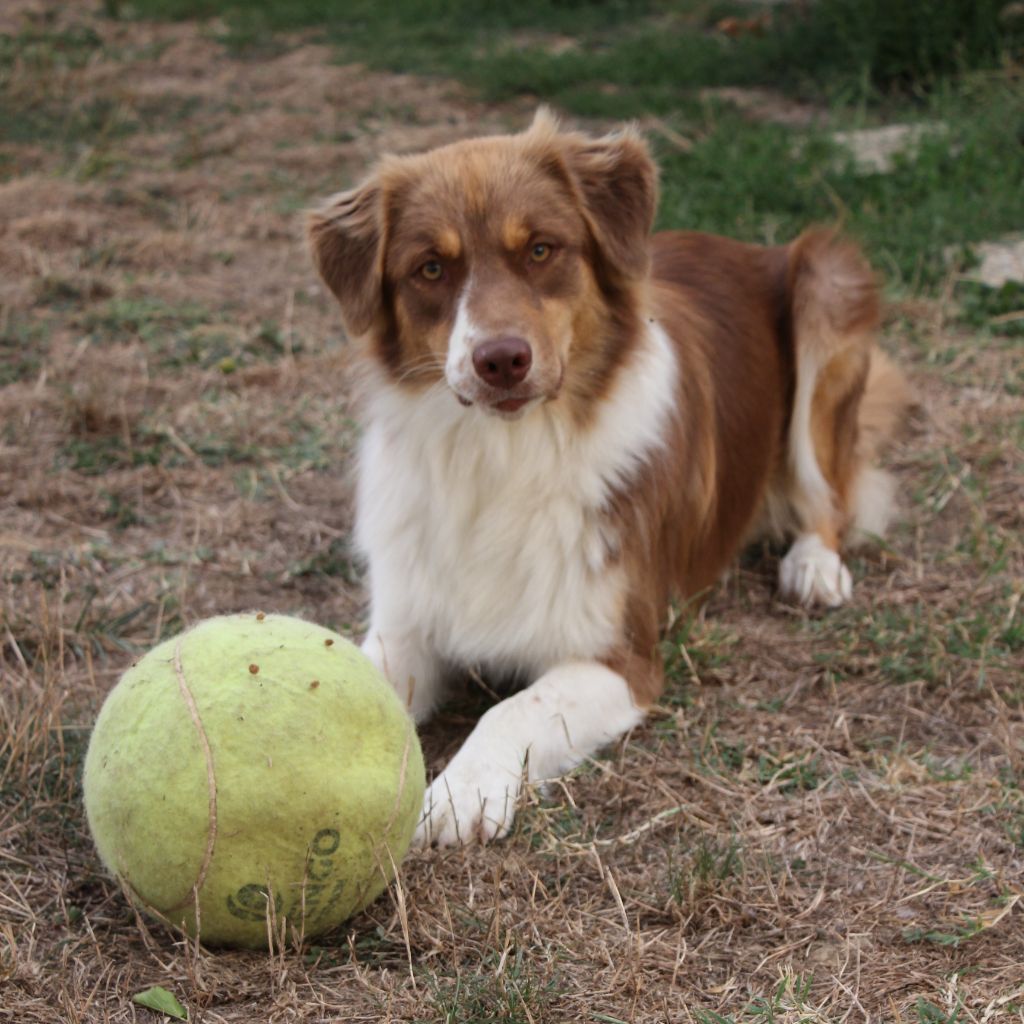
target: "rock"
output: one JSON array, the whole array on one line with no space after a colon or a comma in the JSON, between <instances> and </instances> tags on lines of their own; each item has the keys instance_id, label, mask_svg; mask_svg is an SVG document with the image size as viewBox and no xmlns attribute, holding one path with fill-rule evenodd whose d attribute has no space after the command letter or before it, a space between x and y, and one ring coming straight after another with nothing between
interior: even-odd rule
<instances>
[{"instance_id":1,"label":"rock","mask_svg":"<svg viewBox=\"0 0 1024 1024\"><path fill-rule=\"evenodd\" d=\"M1001 239L979 243L971 247L979 263L963 274L963 279L978 282L992 288L999 288L1008 282L1024 283L1024 235L1010 235Z\"/></svg>"},{"instance_id":2,"label":"rock","mask_svg":"<svg viewBox=\"0 0 1024 1024\"><path fill-rule=\"evenodd\" d=\"M912 124L894 124L875 128L836 132L831 136L835 142L851 151L857 169L864 173L885 173L891 170L897 156L906 153L912 154L923 140L944 135L947 127L939 122Z\"/></svg>"}]
</instances>

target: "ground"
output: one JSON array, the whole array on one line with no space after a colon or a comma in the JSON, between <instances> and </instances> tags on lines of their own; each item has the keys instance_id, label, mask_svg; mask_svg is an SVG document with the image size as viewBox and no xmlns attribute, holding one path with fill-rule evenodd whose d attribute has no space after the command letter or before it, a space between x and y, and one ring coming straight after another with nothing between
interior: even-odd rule
<instances>
[{"instance_id":1,"label":"ground","mask_svg":"<svg viewBox=\"0 0 1024 1024\"><path fill-rule=\"evenodd\" d=\"M665 633L671 685L659 708L626 742L547 792L530 792L510 838L493 846L410 854L396 888L339 931L301 949L262 954L200 950L137 918L96 859L81 809L80 762L99 703L135 654L207 614L253 608L304 615L358 637L364 609L360 567L349 550L353 424L341 324L305 253L302 212L315 200L356 180L380 151L409 150L528 121L532 102L483 105L456 84L335 63L332 51L296 35L258 58L232 56L217 39L217 24L120 22L74 6L15 0L0 15L4 108L0 115L0 995L0 1022L157 1021L130 997L153 984L174 992L195 1022L446 1021L1024 1021L1024 756L1022 470L1024 383L1019 340L970 326L952 300L955 280L931 294L891 293L884 342L907 369L921 406L888 462L899 482L900 514L890 537L854 555L855 602L842 612L812 616L778 603L772 587L778 551L755 549L726 577L699 616L678 608ZM441 766L492 697L471 687L422 734L430 766Z\"/></svg>"}]
</instances>

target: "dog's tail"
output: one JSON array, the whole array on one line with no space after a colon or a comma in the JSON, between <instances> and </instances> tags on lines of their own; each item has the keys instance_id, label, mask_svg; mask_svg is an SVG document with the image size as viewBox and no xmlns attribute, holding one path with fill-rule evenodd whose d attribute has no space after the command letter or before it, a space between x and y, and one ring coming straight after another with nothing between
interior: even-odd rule
<instances>
[{"instance_id":1,"label":"dog's tail","mask_svg":"<svg viewBox=\"0 0 1024 1024\"><path fill-rule=\"evenodd\" d=\"M881 305L877 279L857 246L830 228L815 228L802 234L788 249L788 285L796 377L788 446L792 501L804 528L824 532L819 524L830 523L835 533L881 533L888 519L894 490L890 478L873 464L904 418L910 393L901 372L876 345Z\"/></svg>"},{"instance_id":2,"label":"dog's tail","mask_svg":"<svg viewBox=\"0 0 1024 1024\"><path fill-rule=\"evenodd\" d=\"M850 498L851 542L856 543L872 536L882 536L885 532L896 504L896 486L894 478L877 464L877 460L905 424L909 412L915 403L908 383L900 368L877 346L871 349L869 368L858 416L857 460L859 467Z\"/></svg>"},{"instance_id":3,"label":"dog's tail","mask_svg":"<svg viewBox=\"0 0 1024 1024\"><path fill-rule=\"evenodd\" d=\"M798 350L814 352L824 363L839 351L873 336L880 322L880 296L875 276L858 247L839 235L836 228L816 227L804 232L789 246L788 281L792 315Z\"/></svg>"},{"instance_id":4,"label":"dog's tail","mask_svg":"<svg viewBox=\"0 0 1024 1024\"><path fill-rule=\"evenodd\" d=\"M859 426L858 453L863 460L870 462L878 458L890 441L899 433L914 402L909 385L904 374L888 355L877 346L872 348L868 373L863 396L860 405L858 421Z\"/></svg>"}]
</instances>

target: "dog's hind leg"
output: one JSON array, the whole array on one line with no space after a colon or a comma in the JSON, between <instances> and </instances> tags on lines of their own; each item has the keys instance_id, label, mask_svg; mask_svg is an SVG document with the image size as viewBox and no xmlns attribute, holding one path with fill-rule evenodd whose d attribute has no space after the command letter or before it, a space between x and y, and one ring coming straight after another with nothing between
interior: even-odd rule
<instances>
[{"instance_id":1,"label":"dog's hind leg","mask_svg":"<svg viewBox=\"0 0 1024 1024\"><path fill-rule=\"evenodd\" d=\"M779 565L779 585L783 596L805 605L839 606L851 598L852 579L839 553L848 513L847 508L852 467L848 464L855 448L844 437L856 423L856 405L863 386L863 373L859 371L856 351L819 369L812 356L798 354L796 391L788 442L788 503L793 515L794 543Z\"/></svg>"},{"instance_id":2,"label":"dog's hind leg","mask_svg":"<svg viewBox=\"0 0 1024 1024\"><path fill-rule=\"evenodd\" d=\"M871 461L901 415L906 396L898 370L876 349L874 340L878 322L878 297L873 275L857 249L828 231L814 230L800 237L790 249L790 287L795 369L795 385L782 484L795 538L778 571L781 595L805 605L839 606L851 598L852 579L839 554L851 528L878 533L884 527L892 497L891 482Z\"/></svg>"}]
</instances>

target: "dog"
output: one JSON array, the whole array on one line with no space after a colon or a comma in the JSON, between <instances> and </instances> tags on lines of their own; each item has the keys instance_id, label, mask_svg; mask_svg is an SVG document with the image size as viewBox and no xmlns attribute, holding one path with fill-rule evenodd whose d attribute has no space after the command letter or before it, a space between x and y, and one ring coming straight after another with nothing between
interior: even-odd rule
<instances>
[{"instance_id":1,"label":"dog","mask_svg":"<svg viewBox=\"0 0 1024 1024\"><path fill-rule=\"evenodd\" d=\"M900 370L876 346L880 298L874 276L857 248L829 228L810 229L787 246L762 247L695 232L651 233L657 199L657 171L641 135L632 127L598 138L563 129L545 109L523 133L465 140L419 155L386 157L365 182L330 199L309 217L310 250L358 352L363 431L359 451L355 538L368 563L370 622L363 648L420 723L435 710L452 669L471 668L527 684L490 708L428 791L417 841L437 846L487 841L508 834L523 783L554 779L636 727L664 688L658 634L671 599L700 599L749 539L767 531L793 538L779 566L780 594L803 605L836 607L851 597L851 576L839 553L843 540L884 529L894 484L874 463L907 403Z\"/></svg>"}]
</instances>

